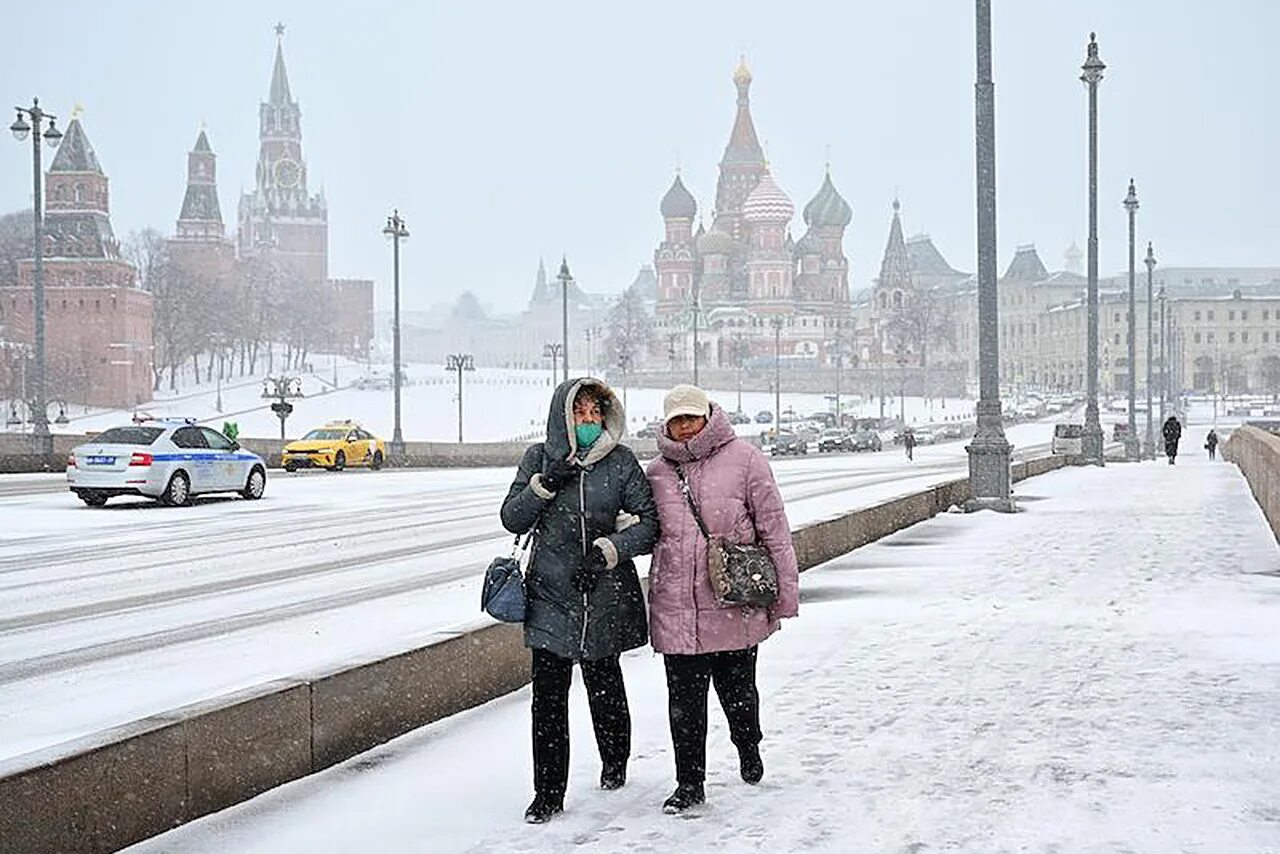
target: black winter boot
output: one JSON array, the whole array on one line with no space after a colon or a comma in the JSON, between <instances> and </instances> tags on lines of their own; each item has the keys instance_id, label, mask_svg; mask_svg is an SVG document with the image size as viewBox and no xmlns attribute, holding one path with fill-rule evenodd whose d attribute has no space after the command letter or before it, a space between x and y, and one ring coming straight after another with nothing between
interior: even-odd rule
<instances>
[{"instance_id":1,"label":"black winter boot","mask_svg":"<svg viewBox=\"0 0 1280 854\"><path fill-rule=\"evenodd\" d=\"M704 788L702 783L683 783L678 785L675 791L663 804L663 811L668 814L679 814L693 806L705 802Z\"/></svg>"},{"instance_id":2,"label":"black winter boot","mask_svg":"<svg viewBox=\"0 0 1280 854\"><path fill-rule=\"evenodd\" d=\"M764 768L758 745L745 745L739 748L740 764L740 771L742 779L747 783L753 785L758 784L763 778Z\"/></svg>"},{"instance_id":3,"label":"black winter boot","mask_svg":"<svg viewBox=\"0 0 1280 854\"><path fill-rule=\"evenodd\" d=\"M625 785L626 779L626 765L618 766L606 766L602 769L600 779L600 787L605 790L616 790L621 788Z\"/></svg>"},{"instance_id":4,"label":"black winter boot","mask_svg":"<svg viewBox=\"0 0 1280 854\"><path fill-rule=\"evenodd\" d=\"M539 794L534 799L525 812L525 822L532 824L539 824L548 822L554 815L563 812L563 798L552 798Z\"/></svg>"}]
</instances>

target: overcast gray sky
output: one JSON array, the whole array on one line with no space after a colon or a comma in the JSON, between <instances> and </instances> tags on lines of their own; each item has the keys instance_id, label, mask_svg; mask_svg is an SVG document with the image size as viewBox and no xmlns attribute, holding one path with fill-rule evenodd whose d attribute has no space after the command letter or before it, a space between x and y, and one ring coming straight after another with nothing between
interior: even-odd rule
<instances>
[{"instance_id":1,"label":"overcast gray sky","mask_svg":"<svg viewBox=\"0 0 1280 854\"><path fill-rule=\"evenodd\" d=\"M252 184L257 150L257 108L267 95L277 19L286 23L285 49L292 89L303 110L304 150L313 187L323 185L330 206L331 275L376 278L384 308L391 257L379 230L393 205L403 212L413 234L403 256L405 305L420 309L473 289L485 303L505 310L524 304L540 254L551 264L564 252L584 289L617 292L649 261L663 227L657 209L679 156L686 182L707 214L735 106L731 73L743 52L753 73L752 112L776 176L800 209L820 185L828 145L835 184L856 211L845 241L856 289L878 274L895 189L901 196L906 231L927 231L955 267L974 270L973 3L962 0L877 2L502 2L114 2L65 0L56 6L6 4L3 90L12 105L34 96L64 117L76 102L112 186L113 221L120 236L148 224L170 233L184 192L185 157L203 120L217 154L223 217L233 229L239 189ZM1161 262L1170 265L1280 265L1280 59L1275 48L1280 8L1273 0L993 0L1001 269L1018 243L1035 242L1049 268L1060 268L1067 243L1086 240L1086 93L1078 77L1090 29L1096 29L1108 75L1101 86L1101 269L1117 273L1126 262L1123 198L1130 175L1138 182L1140 240L1152 239ZM0 158L0 211L30 204L30 156L10 139Z\"/></svg>"}]
</instances>

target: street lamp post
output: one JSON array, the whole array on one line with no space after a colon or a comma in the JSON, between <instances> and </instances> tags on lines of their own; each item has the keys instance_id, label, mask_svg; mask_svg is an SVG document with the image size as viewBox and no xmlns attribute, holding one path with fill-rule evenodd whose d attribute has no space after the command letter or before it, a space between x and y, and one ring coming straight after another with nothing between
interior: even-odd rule
<instances>
[{"instance_id":1,"label":"street lamp post","mask_svg":"<svg viewBox=\"0 0 1280 854\"><path fill-rule=\"evenodd\" d=\"M1140 460L1140 445L1136 430L1136 297L1135 270L1135 228L1136 212L1139 206L1134 183L1131 177L1127 194L1123 203L1128 215L1128 281L1129 285L1127 326L1128 398L1127 434L1124 442L1126 458L1130 462Z\"/></svg>"},{"instance_id":2,"label":"street lamp post","mask_svg":"<svg viewBox=\"0 0 1280 854\"><path fill-rule=\"evenodd\" d=\"M558 342L549 342L544 344L543 353L544 358L549 358L552 371L552 387L557 386L557 364L561 352L562 344ZM567 372L564 378L567 379Z\"/></svg>"},{"instance_id":3,"label":"street lamp post","mask_svg":"<svg viewBox=\"0 0 1280 854\"><path fill-rule=\"evenodd\" d=\"M842 326L843 322L841 318L835 318L835 336L834 340L835 346L834 356L835 366L835 423L837 428L842 427L841 412L841 372L843 352Z\"/></svg>"},{"instance_id":4,"label":"street lamp post","mask_svg":"<svg viewBox=\"0 0 1280 854\"><path fill-rule=\"evenodd\" d=\"M447 354L446 369L457 372L458 434L458 442L463 444L463 371L475 371L472 354L463 353Z\"/></svg>"},{"instance_id":5,"label":"street lamp post","mask_svg":"<svg viewBox=\"0 0 1280 854\"><path fill-rule=\"evenodd\" d=\"M1159 403L1159 425L1163 426L1165 419L1165 407L1169 389L1169 369L1168 365L1169 345L1168 329L1166 323L1166 295L1165 286L1163 281L1158 295L1159 305L1160 345L1160 371L1161 383ZM1149 254L1152 268L1154 265L1154 258L1151 254L1149 246Z\"/></svg>"},{"instance_id":6,"label":"street lamp post","mask_svg":"<svg viewBox=\"0 0 1280 854\"><path fill-rule=\"evenodd\" d=\"M781 428L780 385L780 334L783 324L782 318L776 316L770 319L770 324L774 331L774 352L775 374L774 382L775 404L775 434Z\"/></svg>"},{"instance_id":7,"label":"street lamp post","mask_svg":"<svg viewBox=\"0 0 1280 854\"><path fill-rule=\"evenodd\" d=\"M1087 249L1087 293L1088 315L1087 340L1087 392L1082 447L1084 462L1101 466L1105 464L1103 449L1103 434L1099 419L1098 400L1098 346L1099 324L1098 287L1097 188L1097 90L1106 65L1099 59L1096 34L1091 33L1081 77L1088 89L1088 128L1089 168L1088 185L1089 231Z\"/></svg>"},{"instance_id":8,"label":"street lamp post","mask_svg":"<svg viewBox=\"0 0 1280 854\"><path fill-rule=\"evenodd\" d=\"M1155 460L1155 436L1153 426L1152 372L1153 352L1153 272L1156 262L1151 242L1149 240L1147 254L1144 260L1147 269L1147 289L1146 382L1146 457Z\"/></svg>"},{"instance_id":9,"label":"street lamp post","mask_svg":"<svg viewBox=\"0 0 1280 854\"><path fill-rule=\"evenodd\" d=\"M745 338L742 332L737 332L733 334L734 360L737 377L737 398L736 411L742 414L742 376L745 358Z\"/></svg>"},{"instance_id":10,"label":"street lamp post","mask_svg":"<svg viewBox=\"0 0 1280 854\"><path fill-rule=\"evenodd\" d=\"M700 297L698 283L696 279L693 285L693 294L692 311L693 329L692 333L693 345L693 385L699 386L699 343Z\"/></svg>"},{"instance_id":11,"label":"street lamp post","mask_svg":"<svg viewBox=\"0 0 1280 854\"><path fill-rule=\"evenodd\" d=\"M905 349L905 345L899 343L896 348L896 362L898 366L898 371L900 406L900 421L905 429L906 424L905 417L905 366L907 361Z\"/></svg>"},{"instance_id":12,"label":"street lamp post","mask_svg":"<svg viewBox=\"0 0 1280 854\"><path fill-rule=\"evenodd\" d=\"M16 107L17 117L10 129L19 142L24 142L29 134L32 140L33 173L34 301L34 335L35 365L32 394L34 403L32 407L33 433L40 454L47 459L53 454L53 441L49 429L46 408L46 348L43 252L44 246L41 149L40 144L42 138L50 147L57 147L63 135L55 126L55 117L41 109L38 99L34 98L30 108ZM43 127L47 118L48 128Z\"/></svg>"},{"instance_id":13,"label":"street lamp post","mask_svg":"<svg viewBox=\"0 0 1280 854\"><path fill-rule=\"evenodd\" d=\"M403 465L405 450L401 421L401 388L402 384L401 353L400 290L400 242L410 236L405 222L396 208L388 219L382 233L391 238L393 246L393 272L394 294L393 329L393 361L394 427L390 453L394 465Z\"/></svg>"},{"instance_id":14,"label":"street lamp post","mask_svg":"<svg viewBox=\"0 0 1280 854\"><path fill-rule=\"evenodd\" d=\"M562 256L562 263L557 277L561 284L562 296L562 336L561 353L564 379L567 380L569 371L568 328L568 290L573 280L567 265L567 259Z\"/></svg>"},{"instance_id":15,"label":"street lamp post","mask_svg":"<svg viewBox=\"0 0 1280 854\"><path fill-rule=\"evenodd\" d=\"M1004 434L999 393L999 368L995 149L995 114L994 83L992 77L990 0L976 0L975 166L976 172L976 208L978 271L979 387L975 436L967 447L973 507L1012 511L1011 447Z\"/></svg>"}]
</instances>

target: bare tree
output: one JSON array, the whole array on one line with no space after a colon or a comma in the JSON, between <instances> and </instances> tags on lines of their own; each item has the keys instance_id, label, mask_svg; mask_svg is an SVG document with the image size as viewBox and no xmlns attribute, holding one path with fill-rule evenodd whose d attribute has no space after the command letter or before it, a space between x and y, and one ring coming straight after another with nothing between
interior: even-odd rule
<instances>
[{"instance_id":1,"label":"bare tree","mask_svg":"<svg viewBox=\"0 0 1280 854\"><path fill-rule=\"evenodd\" d=\"M17 262L21 259L34 257L33 215L30 209L0 216L0 287L16 285L18 281L17 270Z\"/></svg>"},{"instance_id":2,"label":"bare tree","mask_svg":"<svg viewBox=\"0 0 1280 854\"><path fill-rule=\"evenodd\" d=\"M641 296L629 287L610 310L607 319L606 355L611 365L625 365L628 370L646 358L653 333L653 321L646 311Z\"/></svg>"},{"instance_id":3,"label":"bare tree","mask_svg":"<svg viewBox=\"0 0 1280 854\"><path fill-rule=\"evenodd\" d=\"M918 291L899 308L894 311L889 320L890 335L919 354L923 378L923 393L926 398L930 396L927 382L930 354L933 348L954 349L955 339L955 327L952 318L941 309L936 293L931 289Z\"/></svg>"}]
</instances>

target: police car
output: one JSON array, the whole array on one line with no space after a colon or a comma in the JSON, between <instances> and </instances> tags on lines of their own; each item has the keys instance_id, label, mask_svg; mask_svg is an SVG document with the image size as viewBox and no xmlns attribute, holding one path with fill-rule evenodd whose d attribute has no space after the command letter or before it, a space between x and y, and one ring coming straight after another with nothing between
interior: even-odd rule
<instances>
[{"instance_id":1,"label":"police car","mask_svg":"<svg viewBox=\"0 0 1280 854\"><path fill-rule=\"evenodd\" d=\"M135 424L108 429L73 450L68 459L66 472L69 489L89 506L103 506L110 497L129 495L150 497L169 505L186 505L196 495L236 491L246 499L255 500L262 497L266 481L266 465L259 456L242 448L217 430L196 424L194 419L165 419L135 418Z\"/></svg>"}]
</instances>

